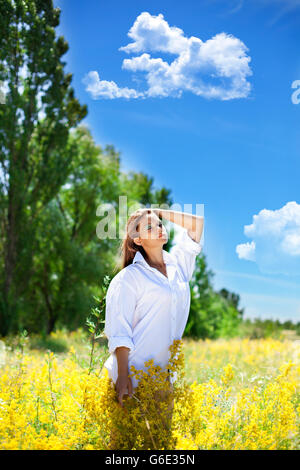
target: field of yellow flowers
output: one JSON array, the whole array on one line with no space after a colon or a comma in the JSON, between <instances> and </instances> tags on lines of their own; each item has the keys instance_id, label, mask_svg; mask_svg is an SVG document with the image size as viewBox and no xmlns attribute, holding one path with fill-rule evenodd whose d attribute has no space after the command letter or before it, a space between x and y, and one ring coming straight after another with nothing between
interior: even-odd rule
<instances>
[{"instance_id":1,"label":"field of yellow flowers","mask_svg":"<svg viewBox=\"0 0 300 470\"><path fill-rule=\"evenodd\" d=\"M178 374L173 391L166 394L173 403L171 416L168 401L157 402L154 398L155 391L167 389L166 373L149 360L147 364L147 374L140 371L130 370L140 381L133 397L125 399L123 409L118 403L116 393L102 365L108 356L107 345L96 344L91 349L82 330L71 333L59 331L52 334L52 340L64 342L66 346L65 351L55 353L30 347L28 338L23 339L17 346L3 339L0 343L0 449L40 449L87 450L122 449L213 449L230 450L283 449L294 450L300 448L299 429L300 401L299 397L300 355L299 341L267 339L252 340L246 339L192 341L186 339L175 341L170 348L171 356L169 368Z\"/></svg>"}]
</instances>

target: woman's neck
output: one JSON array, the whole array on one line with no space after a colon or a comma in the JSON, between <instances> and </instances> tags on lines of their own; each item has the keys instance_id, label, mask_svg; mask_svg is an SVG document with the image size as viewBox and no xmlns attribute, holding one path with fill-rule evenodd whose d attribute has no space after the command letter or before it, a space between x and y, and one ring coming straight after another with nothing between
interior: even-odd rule
<instances>
[{"instance_id":1,"label":"woman's neck","mask_svg":"<svg viewBox=\"0 0 300 470\"><path fill-rule=\"evenodd\" d=\"M146 254L146 258L145 258L147 262L150 266L155 267L163 268L165 264L164 261L163 255L163 251L160 249L156 251L152 250L151 254L147 253Z\"/></svg>"}]
</instances>

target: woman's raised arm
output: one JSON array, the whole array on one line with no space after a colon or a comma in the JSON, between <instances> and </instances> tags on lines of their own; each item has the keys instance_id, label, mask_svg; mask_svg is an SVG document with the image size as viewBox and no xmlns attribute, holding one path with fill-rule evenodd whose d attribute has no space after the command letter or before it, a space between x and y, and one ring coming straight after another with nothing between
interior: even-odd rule
<instances>
[{"instance_id":1,"label":"woman's raised arm","mask_svg":"<svg viewBox=\"0 0 300 470\"><path fill-rule=\"evenodd\" d=\"M198 243L200 242L203 230L204 222L204 216L198 216L191 214L183 212L170 210L160 209L153 209L154 212L159 216L174 223L179 225L184 228L187 229L188 233L192 239Z\"/></svg>"}]
</instances>

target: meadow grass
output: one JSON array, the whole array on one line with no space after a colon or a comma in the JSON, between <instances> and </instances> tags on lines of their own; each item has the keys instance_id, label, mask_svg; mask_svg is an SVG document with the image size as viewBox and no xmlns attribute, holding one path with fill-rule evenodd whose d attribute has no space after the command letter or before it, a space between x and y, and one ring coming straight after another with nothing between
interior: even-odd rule
<instances>
[{"instance_id":1,"label":"meadow grass","mask_svg":"<svg viewBox=\"0 0 300 470\"><path fill-rule=\"evenodd\" d=\"M300 400L299 388L300 366L300 341L283 338L273 339L190 340L186 338L175 344L172 367L179 375L174 387L174 407L171 431L164 429L163 424L157 420L157 403L152 403L150 390L154 389L162 376L161 387L165 383L163 372L150 361L148 365L148 374L142 374L141 385L137 392L134 400L126 400L123 411L118 404L115 392L102 365L109 355L106 343L101 337L97 342L94 353L93 367L89 369L91 349L87 333L82 329L69 333L65 330L60 330L43 339L36 336L21 338L14 337L2 339L0 351L0 449L109 449L112 426L116 426L119 433L118 449L275 449L300 449L299 422ZM162 402L160 416L166 411Z\"/></svg>"}]
</instances>

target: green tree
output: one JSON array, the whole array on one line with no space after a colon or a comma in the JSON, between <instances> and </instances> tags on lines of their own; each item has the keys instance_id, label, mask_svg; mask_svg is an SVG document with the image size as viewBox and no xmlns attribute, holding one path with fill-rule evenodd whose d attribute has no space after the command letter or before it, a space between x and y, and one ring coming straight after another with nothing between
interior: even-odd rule
<instances>
[{"instance_id":1,"label":"green tree","mask_svg":"<svg viewBox=\"0 0 300 470\"><path fill-rule=\"evenodd\" d=\"M27 289L33 274L33 261L36 245L36 233L39 222L39 214L58 193L67 176L73 153L64 151L70 128L75 126L87 115L87 108L79 103L71 86L72 75L64 71L64 63L61 58L68 51L68 46L63 37L56 37L55 29L59 23L60 10L53 7L53 0L0 0L0 80L8 86L5 104L0 106L0 211L1 229L0 252L0 334L4 335L11 329L18 329L21 299Z\"/></svg>"},{"instance_id":2,"label":"green tree","mask_svg":"<svg viewBox=\"0 0 300 470\"><path fill-rule=\"evenodd\" d=\"M244 309L240 309L238 308L240 300L240 296L238 294L230 292L226 288L222 288L218 293L225 299L227 300L229 304L236 308L238 312L242 315L243 315L244 311Z\"/></svg>"},{"instance_id":3,"label":"green tree","mask_svg":"<svg viewBox=\"0 0 300 470\"><path fill-rule=\"evenodd\" d=\"M243 311L238 309L239 296L224 289L220 292L215 292L213 288L212 281L214 274L208 267L205 254L201 253L196 259L194 274L190 282L191 292L191 306L188 321L185 329L184 336L189 336L195 338L209 338L214 339L220 337L231 337L238 334L238 330L242 317Z\"/></svg>"},{"instance_id":4,"label":"green tree","mask_svg":"<svg viewBox=\"0 0 300 470\"><path fill-rule=\"evenodd\" d=\"M113 270L120 241L118 237L119 230L119 196L126 194L129 206L134 203L139 203L147 193L151 199L154 194L166 194L165 190L155 191L152 186L153 180L140 173L122 173L120 167L120 155L111 144L103 149L95 143L88 129L81 125L70 132L67 144L62 151L72 155L68 174L63 185L56 196L48 203L39 215L36 233L37 238L35 255L33 259L32 274L27 291L23 294L20 322L29 331L44 331L47 335L56 327L65 326L69 329L74 329L84 324L87 312L95 306L92 300L97 293L99 284L108 273L111 277L115 274ZM96 214L98 206L107 203L114 207L116 216L115 239L107 238L99 239L96 232L98 220Z\"/></svg>"}]
</instances>

